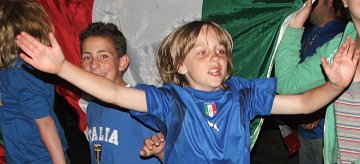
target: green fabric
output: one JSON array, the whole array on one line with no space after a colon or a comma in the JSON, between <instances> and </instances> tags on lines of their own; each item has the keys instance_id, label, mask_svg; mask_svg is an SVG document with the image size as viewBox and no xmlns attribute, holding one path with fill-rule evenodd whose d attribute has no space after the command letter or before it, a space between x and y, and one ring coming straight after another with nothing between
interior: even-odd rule
<instances>
[{"instance_id":1,"label":"green fabric","mask_svg":"<svg viewBox=\"0 0 360 164\"><path fill-rule=\"evenodd\" d=\"M354 160L354 164L360 164L360 159L359 159L355 161Z\"/></svg>"},{"instance_id":2,"label":"green fabric","mask_svg":"<svg viewBox=\"0 0 360 164\"><path fill-rule=\"evenodd\" d=\"M353 23L349 22L343 34L340 34L316 51L314 55L306 59L303 63L299 64L300 58L300 41L303 33L303 29L287 28L278 48L275 58L275 75L278 80L278 92L282 94L294 94L301 93L310 89L321 85L326 82L325 75L322 71L320 58L325 57L328 61L332 61L333 54L334 56L338 48L344 41L346 36L350 35L355 39L356 33ZM332 103L327 109L325 118L324 145L324 164L337 163L338 147L335 122L335 115Z\"/></svg>"},{"instance_id":3,"label":"green fabric","mask_svg":"<svg viewBox=\"0 0 360 164\"><path fill-rule=\"evenodd\" d=\"M215 21L227 29L232 36L234 41L233 62L234 66L233 75L239 76L245 78L267 77L267 72L269 68L275 45L277 39L278 31L284 19L291 13L299 9L303 4L302 0L260 0L256 1L250 0L225 0L219 1L203 0L202 19ZM254 120L251 125L251 148L253 147L260 131L263 119L259 118Z\"/></svg>"},{"instance_id":4,"label":"green fabric","mask_svg":"<svg viewBox=\"0 0 360 164\"><path fill-rule=\"evenodd\" d=\"M261 0L257 1L249 0L233 1L235 0L207 1L203 1L202 18L204 20L212 20L222 25L226 29L227 29L232 36L234 41L234 53L233 57L234 69L233 74L245 78L265 77L269 68L270 61L277 37L279 29L284 19L291 13L299 9L303 3L301 0L287 0L277 1Z\"/></svg>"}]
</instances>

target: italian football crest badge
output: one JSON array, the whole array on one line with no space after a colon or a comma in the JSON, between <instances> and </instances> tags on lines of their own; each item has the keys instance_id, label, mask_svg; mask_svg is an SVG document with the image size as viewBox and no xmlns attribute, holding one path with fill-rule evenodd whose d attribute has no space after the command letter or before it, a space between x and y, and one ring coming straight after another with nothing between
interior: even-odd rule
<instances>
[{"instance_id":1,"label":"italian football crest badge","mask_svg":"<svg viewBox=\"0 0 360 164\"><path fill-rule=\"evenodd\" d=\"M204 106L204 112L207 116L212 117L217 113L216 104L212 102L210 103L205 103Z\"/></svg>"}]
</instances>

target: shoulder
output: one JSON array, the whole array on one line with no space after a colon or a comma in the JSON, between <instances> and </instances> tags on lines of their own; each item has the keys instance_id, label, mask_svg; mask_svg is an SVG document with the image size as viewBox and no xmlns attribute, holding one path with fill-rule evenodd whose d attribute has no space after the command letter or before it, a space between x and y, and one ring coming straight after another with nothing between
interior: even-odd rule
<instances>
[{"instance_id":1,"label":"shoulder","mask_svg":"<svg viewBox=\"0 0 360 164\"><path fill-rule=\"evenodd\" d=\"M21 59L19 59L15 61L14 65L9 68L9 78L13 78L13 80L15 80L20 83L23 82L27 83L28 82L34 82L39 83L44 81L45 82L51 79L55 75L48 74L35 69L31 66L26 63ZM25 81L20 81L23 80L26 79Z\"/></svg>"},{"instance_id":2,"label":"shoulder","mask_svg":"<svg viewBox=\"0 0 360 164\"><path fill-rule=\"evenodd\" d=\"M175 84L170 83L168 84L164 84L164 85L160 87L154 86L156 85L140 84L136 84L134 88L138 89L143 90L146 92L157 92L165 94L170 94L172 92L181 92L186 91L183 87Z\"/></svg>"},{"instance_id":3,"label":"shoulder","mask_svg":"<svg viewBox=\"0 0 360 164\"><path fill-rule=\"evenodd\" d=\"M304 28L299 28L287 27L285 30L284 34L281 40L291 41L301 39L303 35L304 31Z\"/></svg>"},{"instance_id":4,"label":"shoulder","mask_svg":"<svg viewBox=\"0 0 360 164\"><path fill-rule=\"evenodd\" d=\"M276 78L260 78L248 79L244 79L240 77L231 77L226 83L231 87L236 87L236 86L241 88L244 87L255 87L265 85L272 85L276 84Z\"/></svg>"},{"instance_id":5,"label":"shoulder","mask_svg":"<svg viewBox=\"0 0 360 164\"><path fill-rule=\"evenodd\" d=\"M6 70L5 77L2 77L3 81L7 81L4 83L8 83L6 87L10 88L14 92L21 92L21 94L28 94L32 93L45 94L49 95L54 93L49 93L54 91L53 90L53 86L54 77L55 75L48 74L37 70L33 68L28 65L23 61L19 59L8 69Z\"/></svg>"}]
</instances>

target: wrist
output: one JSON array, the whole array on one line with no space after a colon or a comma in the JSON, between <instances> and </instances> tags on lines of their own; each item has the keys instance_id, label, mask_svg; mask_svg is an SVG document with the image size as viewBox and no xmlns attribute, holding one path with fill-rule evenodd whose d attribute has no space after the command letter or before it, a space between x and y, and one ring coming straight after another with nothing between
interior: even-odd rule
<instances>
[{"instance_id":1,"label":"wrist","mask_svg":"<svg viewBox=\"0 0 360 164\"><path fill-rule=\"evenodd\" d=\"M343 91L345 87L339 86L331 82L329 82L330 85L334 90L339 91Z\"/></svg>"}]
</instances>

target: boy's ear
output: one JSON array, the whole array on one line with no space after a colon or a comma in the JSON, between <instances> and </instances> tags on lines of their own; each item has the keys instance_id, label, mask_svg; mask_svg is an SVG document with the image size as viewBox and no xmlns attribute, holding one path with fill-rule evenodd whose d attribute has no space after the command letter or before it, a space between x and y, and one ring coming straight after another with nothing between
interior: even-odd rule
<instances>
[{"instance_id":1,"label":"boy's ear","mask_svg":"<svg viewBox=\"0 0 360 164\"><path fill-rule=\"evenodd\" d=\"M123 55L121 58L120 56L119 63L119 71L123 72L124 71L128 68L129 64L129 58L127 54Z\"/></svg>"},{"instance_id":2,"label":"boy's ear","mask_svg":"<svg viewBox=\"0 0 360 164\"><path fill-rule=\"evenodd\" d=\"M180 74L186 74L187 72L187 70L185 66L184 65L180 65L178 68L177 72Z\"/></svg>"}]
</instances>

